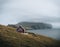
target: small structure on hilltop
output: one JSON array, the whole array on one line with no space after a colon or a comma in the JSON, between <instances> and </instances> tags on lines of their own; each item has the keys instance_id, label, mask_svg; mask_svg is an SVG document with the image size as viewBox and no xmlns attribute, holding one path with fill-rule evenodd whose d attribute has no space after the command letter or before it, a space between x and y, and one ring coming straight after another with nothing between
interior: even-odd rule
<instances>
[{"instance_id":1,"label":"small structure on hilltop","mask_svg":"<svg viewBox=\"0 0 60 47\"><path fill-rule=\"evenodd\" d=\"M17 32L24 33L25 33L25 31L23 27L21 26L20 25L17 29Z\"/></svg>"}]
</instances>

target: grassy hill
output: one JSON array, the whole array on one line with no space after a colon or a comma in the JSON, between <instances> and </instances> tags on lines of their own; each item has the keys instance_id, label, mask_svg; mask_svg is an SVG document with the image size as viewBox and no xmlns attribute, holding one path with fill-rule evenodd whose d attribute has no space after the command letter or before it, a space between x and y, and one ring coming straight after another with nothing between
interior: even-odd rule
<instances>
[{"instance_id":1,"label":"grassy hill","mask_svg":"<svg viewBox=\"0 0 60 47\"><path fill-rule=\"evenodd\" d=\"M16 29L11 27L3 26L5 25L0 25L0 47L60 47L59 43L60 45L60 41L55 40L51 38L39 35L33 34L35 33L30 33L27 35L22 34L18 32L16 32Z\"/></svg>"}]
</instances>

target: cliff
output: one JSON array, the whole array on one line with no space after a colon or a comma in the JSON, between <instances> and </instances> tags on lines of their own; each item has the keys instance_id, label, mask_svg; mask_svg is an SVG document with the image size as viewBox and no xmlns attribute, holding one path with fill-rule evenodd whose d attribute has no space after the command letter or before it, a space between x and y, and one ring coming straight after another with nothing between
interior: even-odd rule
<instances>
[{"instance_id":1,"label":"cliff","mask_svg":"<svg viewBox=\"0 0 60 47\"><path fill-rule=\"evenodd\" d=\"M8 26L14 27L14 28L19 26L20 25L24 27L24 28L29 30L30 29L51 29L52 27L52 25L51 24L43 23L31 22L21 22L19 23L15 24L17 25L11 25L9 24Z\"/></svg>"},{"instance_id":2,"label":"cliff","mask_svg":"<svg viewBox=\"0 0 60 47\"><path fill-rule=\"evenodd\" d=\"M17 23L16 25L9 24L8 26L16 28L16 27L21 25L22 26L26 29L28 30L32 29L30 30L35 29L51 29L52 27L52 25L50 24L44 23L32 22L19 22L21 23Z\"/></svg>"}]
</instances>

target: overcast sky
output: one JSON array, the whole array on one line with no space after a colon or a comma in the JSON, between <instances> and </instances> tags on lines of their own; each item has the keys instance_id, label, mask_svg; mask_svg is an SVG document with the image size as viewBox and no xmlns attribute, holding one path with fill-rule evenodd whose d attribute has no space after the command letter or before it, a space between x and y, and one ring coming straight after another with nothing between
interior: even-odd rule
<instances>
[{"instance_id":1,"label":"overcast sky","mask_svg":"<svg viewBox=\"0 0 60 47\"><path fill-rule=\"evenodd\" d=\"M0 0L0 24L6 24L4 25L10 24L14 24L22 21L26 21L39 22L51 23L53 26L54 27L60 27L60 0Z\"/></svg>"}]
</instances>

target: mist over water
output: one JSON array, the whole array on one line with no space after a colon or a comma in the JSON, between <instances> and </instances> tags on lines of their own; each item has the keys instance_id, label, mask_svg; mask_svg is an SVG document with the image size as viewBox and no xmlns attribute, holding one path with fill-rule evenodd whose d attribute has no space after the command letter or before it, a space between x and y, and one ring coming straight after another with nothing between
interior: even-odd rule
<instances>
[{"instance_id":1,"label":"mist over water","mask_svg":"<svg viewBox=\"0 0 60 47\"><path fill-rule=\"evenodd\" d=\"M60 28L60 0L0 0L0 24L5 24L3 25L11 24L15 24L19 22L24 21L37 22L41 22L48 23L53 25L53 28Z\"/></svg>"}]
</instances>

